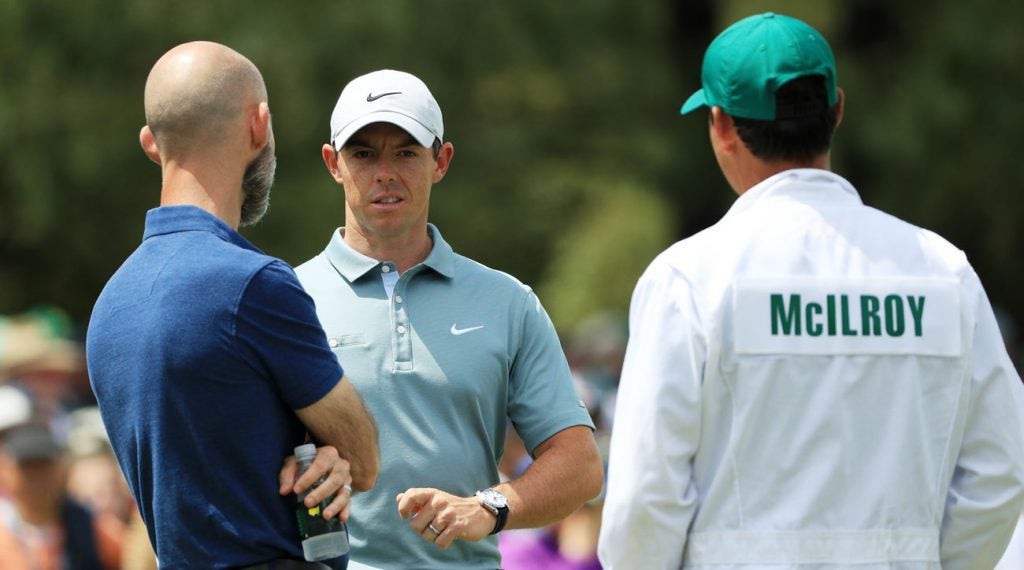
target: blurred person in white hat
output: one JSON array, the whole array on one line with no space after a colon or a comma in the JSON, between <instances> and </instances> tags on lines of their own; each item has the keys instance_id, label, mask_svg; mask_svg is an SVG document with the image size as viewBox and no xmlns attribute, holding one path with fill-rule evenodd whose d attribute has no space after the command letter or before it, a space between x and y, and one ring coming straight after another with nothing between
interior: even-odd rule
<instances>
[{"instance_id":1,"label":"blurred person in white hat","mask_svg":"<svg viewBox=\"0 0 1024 570\"><path fill-rule=\"evenodd\" d=\"M557 334L534 292L516 279L456 254L428 218L432 186L442 181L453 161L454 145L445 140L441 109L423 80L403 71L380 70L355 78L343 89L331 116L330 141L322 147L322 160L345 196L344 226L332 232L325 251L297 269L300 281L314 299L328 339L381 428L381 478L372 491L355 495L350 523L353 567L498 568L501 564L496 534L505 528L539 527L563 518L600 491L603 472L590 417L575 390ZM535 459L522 475L502 483L498 464L509 419Z\"/></svg>"},{"instance_id":2,"label":"blurred person in white hat","mask_svg":"<svg viewBox=\"0 0 1024 570\"><path fill-rule=\"evenodd\" d=\"M13 386L4 385L0 385L0 434L8 428L27 422L33 416L33 405L29 396L22 390Z\"/></svg>"},{"instance_id":3,"label":"blurred person in white hat","mask_svg":"<svg viewBox=\"0 0 1024 570\"><path fill-rule=\"evenodd\" d=\"M100 523L86 507L68 496L64 486L67 463L66 448L45 423L31 421L6 428L0 435L0 484L7 494L0 499L0 568L7 570L114 570L119 568L121 544L119 535Z\"/></svg>"},{"instance_id":4,"label":"blurred person in white hat","mask_svg":"<svg viewBox=\"0 0 1024 570\"><path fill-rule=\"evenodd\" d=\"M0 382L15 386L25 391L34 401L34 415L56 423L62 422L69 410L93 400L87 377L84 353L81 343L67 338L64 324L60 322L66 319L62 312L53 308L42 308L26 313L0 318Z\"/></svg>"}]
</instances>

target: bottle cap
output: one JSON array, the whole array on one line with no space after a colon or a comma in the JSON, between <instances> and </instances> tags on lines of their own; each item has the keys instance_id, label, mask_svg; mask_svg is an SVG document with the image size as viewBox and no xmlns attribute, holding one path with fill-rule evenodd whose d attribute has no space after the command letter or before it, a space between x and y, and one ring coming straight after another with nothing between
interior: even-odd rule
<instances>
[{"instance_id":1,"label":"bottle cap","mask_svg":"<svg viewBox=\"0 0 1024 570\"><path fill-rule=\"evenodd\" d=\"M301 462L305 460L310 460L316 456L316 445L312 443L308 443L295 447L294 451L297 461Z\"/></svg>"}]
</instances>

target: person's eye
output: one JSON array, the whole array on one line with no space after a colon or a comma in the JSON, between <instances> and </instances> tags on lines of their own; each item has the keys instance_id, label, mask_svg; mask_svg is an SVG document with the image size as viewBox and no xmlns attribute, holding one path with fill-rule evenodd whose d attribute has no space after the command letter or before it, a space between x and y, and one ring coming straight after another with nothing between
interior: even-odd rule
<instances>
[{"instance_id":1,"label":"person's eye","mask_svg":"<svg viewBox=\"0 0 1024 570\"><path fill-rule=\"evenodd\" d=\"M414 150L408 149L404 149L399 151L399 156L407 158L415 158L419 154Z\"/></svg>"},{"instance_id":2,"label":"person's eye","mask_svg":"<svg viewBox=\"0 0 1024 570\"><path fill-rule=\"evenodd\" d=\"M356 150L352 152L353 158L360 159L370 158L373 154L368 150Z\"/></svg>"}]
</instances>

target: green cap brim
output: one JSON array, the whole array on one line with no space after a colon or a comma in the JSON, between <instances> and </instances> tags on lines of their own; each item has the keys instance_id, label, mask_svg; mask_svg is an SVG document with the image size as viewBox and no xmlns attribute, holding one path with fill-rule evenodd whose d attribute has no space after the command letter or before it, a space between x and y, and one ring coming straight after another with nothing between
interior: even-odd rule
<instances>
[{"instance_id":1,"label":"green cap brim","mask_svg":"<svg viewBox=\"0 0 1024 570\"><path fill-rule=\"evenodd\" d=\"M706 105L704 94L704 89L700 89L691 95L680 109L680 114L684 115L702 106Z\"/></svg>"}]
</instances>

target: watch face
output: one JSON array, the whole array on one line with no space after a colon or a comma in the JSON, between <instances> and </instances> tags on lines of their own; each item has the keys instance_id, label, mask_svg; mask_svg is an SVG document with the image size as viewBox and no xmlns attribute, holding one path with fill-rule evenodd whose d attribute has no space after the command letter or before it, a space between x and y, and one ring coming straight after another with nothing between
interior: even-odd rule
<instances>
[{"instance_id":1,"label":"watch face","mask_svg":"<svg viewBox=\"0 0 1024 570\"><path fill-rule=\"evenodd\" d=\"M498 509L507 507L507 498L501 493L493 489L485 489L480 492L481 499L487 504L492 507Z\"/></svg>"}]
</instances>

